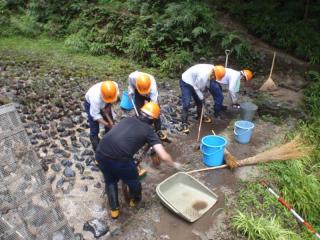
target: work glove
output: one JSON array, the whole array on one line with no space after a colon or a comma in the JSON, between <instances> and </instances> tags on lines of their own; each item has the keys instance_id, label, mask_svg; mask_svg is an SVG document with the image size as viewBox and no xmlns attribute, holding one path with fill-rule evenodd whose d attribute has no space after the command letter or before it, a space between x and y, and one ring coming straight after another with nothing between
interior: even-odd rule
<instances>
[{"instance_id":1,"label":"work glove","mask_svg":"<svg viewBox=\"0 0 320 240\"><path fill-rule=\"evenodd\" d=\"M235 109L240 109L240 104L236 103L231 105L233 106L232 107Z\"/></svg>"},{"instance_id":2,"label":"work glove","mask_svg":"<svg viewBox=\"0 0 320 240\"><path fill-rule=\"evenodd\" d=\"M174 161L173 166L177 171L181 171L182 169L182 164L178 163L179 162L175 162Z\"/></svg>"}]
</instances>

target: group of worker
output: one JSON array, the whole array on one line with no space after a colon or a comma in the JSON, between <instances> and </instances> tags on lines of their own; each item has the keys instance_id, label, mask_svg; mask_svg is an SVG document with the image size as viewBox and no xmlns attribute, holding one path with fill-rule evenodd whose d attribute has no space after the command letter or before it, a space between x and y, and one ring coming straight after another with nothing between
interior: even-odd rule
<instances>
[{"instance_id":1,"label":"group of worker","mask_svg":"<svg viewBox=\"0 0 320 240\"><path fill-rule=\"evenodd\" d=\"M93 148L96 153L96 159L105 179L107 195L112 218L116 218L120 215L118 196L118 190L117 181L122 180L129 188L130 201L129 203L130 207L136 207L141 200L141 195L142 189L140 181L136 162L133 158L134 154L146 144L154 150L162 160L177 169L180 169L181 165L173 160L169 153L166 151L161 142L167 138L166 134L161 129L160 109L158 97L159 96L157 86L155 79L152 75L138 71L135 71L128 76L128 93L134 104L137 110L136 116L124 118L115 125L112 114L112 105L118 101L119 95L119 88L117 83L113 81L106 81L98 83L92 86L85 95L84 108L87 114L90 130L90 139ZM204 102L204 94L207 88L214 99L214 117L219 118L222 111L227 109L223 104L223 94L221 84L228 85L230 98L234 108L238 108L237 92L239 92L241 79L247 81L252 79L253 73L249 70L238 71L218 65L216 66L209 64L198 64L193 66L184 72L180 81L182 108L182 127L181 131L185 133L189 133L188 120L188 113L192 97L197 105L197 116L200 118ZM99 125L103 125L105 129L105 134L102 140L99 139ZM204 116L202 122L211 122L211 117ZM150 126L154 124L154 129Z\"/></svg>"}]
</instances>

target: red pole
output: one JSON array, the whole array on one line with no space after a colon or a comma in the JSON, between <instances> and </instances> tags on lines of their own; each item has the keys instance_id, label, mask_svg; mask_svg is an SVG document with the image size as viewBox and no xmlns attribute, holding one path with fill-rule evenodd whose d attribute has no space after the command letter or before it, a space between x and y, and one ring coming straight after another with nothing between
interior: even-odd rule
<instances>
[{"instance_id":1,"label":"red pole","mask_svg":"<svg viewBox=\"0 0 320 240\"><path fill-rule=\"evenodd\" d=\"M316 232L316 231L312 226L311 224L310 224L299 215L290 205L286 203L284 199L282 198L272 189L270 184L269 184L265 181L261 181L261 184L265 187L266 187L269 192L276 197L279 202L288 209L300 223L304 224L307 228L311 232L319 239L320 239L320 234Z\"/></svg>"}]
</instances>

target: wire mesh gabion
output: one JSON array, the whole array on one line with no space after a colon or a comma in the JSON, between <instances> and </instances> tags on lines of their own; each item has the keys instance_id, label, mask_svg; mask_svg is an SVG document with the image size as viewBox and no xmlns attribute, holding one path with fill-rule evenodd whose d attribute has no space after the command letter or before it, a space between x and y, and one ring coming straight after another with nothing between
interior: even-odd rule
<instances>
[{"instance_id":1,"label":"wire mesh gabion","mask_svg":"<svg viewBox=\"0 0 320 240\"><path fill-rule=\"evenodd\" d=\"M27 134L22 124L13 104L0 106L0 240L41 240L46 239L50 240L57 239L65 240L74 239L74 235L72 230L68 224L60 207L52 191L51 186L47 181L44 172L41 167L37 155L32 148Z\"/></svg>"}]
</instances>

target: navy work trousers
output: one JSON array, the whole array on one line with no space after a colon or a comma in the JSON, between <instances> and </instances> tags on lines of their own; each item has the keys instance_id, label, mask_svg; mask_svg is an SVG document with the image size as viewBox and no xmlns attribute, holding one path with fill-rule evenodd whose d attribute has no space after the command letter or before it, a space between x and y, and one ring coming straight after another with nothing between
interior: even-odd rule
<instances>
[{"instance_id":1,"label":"navy work trousers","mask_svg":"<svg viewBox=\"0 0 320 240\"><path fill-rule=\"evenodd\" d=\"M141 191L142 189L138 174L137 166L133 159L126 161L118 161L105 158L104 156L97 152L96 159L103 174L107 185L117 185L118 181L121 180L129 187L130 194L130 198L140 202L141 198Z\"/></svg>"},{"instance_id":2,"label":"navy work trousers","mask_svg":"<svg viewBox=\"0 0 320 240\"><path fill-rule=\"evenodd\" d=\"M88 117L88 121L90 129L90 136L94 137L99 135L99 122L93 119L91 115L90 114L90 103L88 103L85 99L83 105L86 113ZM105 133L107 133L110 129L111 128L105 127ZM112 114L110 111L110 115L111 119L113 119Z\"/></svg>"}]
</instances>

